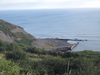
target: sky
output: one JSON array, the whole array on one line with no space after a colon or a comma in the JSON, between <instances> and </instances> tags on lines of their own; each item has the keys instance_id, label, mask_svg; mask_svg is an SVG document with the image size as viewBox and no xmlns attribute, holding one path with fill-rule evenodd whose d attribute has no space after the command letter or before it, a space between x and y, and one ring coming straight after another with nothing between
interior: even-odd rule
<instances>
[{"instance_id":1,"label":"sky","mask_svg":"<svg viewBox=\"0 0 100 75\"><path fill-rule=\"evenodd\" d=\"M0 0L0 10L4 10L15 9L54 9L69 8L100 8L100 0Z\"/></svg>"}]
</instances>

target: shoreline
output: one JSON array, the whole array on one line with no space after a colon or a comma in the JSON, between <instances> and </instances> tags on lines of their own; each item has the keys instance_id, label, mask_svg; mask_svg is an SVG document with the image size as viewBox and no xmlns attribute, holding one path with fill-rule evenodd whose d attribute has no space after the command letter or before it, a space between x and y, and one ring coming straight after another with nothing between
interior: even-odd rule
<instances>
[{"instance_id":1,"label":"shoreline","mask_svg":"<svg viewBox=\"0 0 100 75\"><path fill-rule=\"evenodd\" d=\"M37 38L35 42L32 43L35 47L45 49L43 50L52 51L62 51L62 52L74 50L72 49L75 48L79 43L79 41L87 41L87 40L73 39L69 39L55 38ZM70 43L67 41L73 41L76 43Z\"/></svg>"}]
</instances>

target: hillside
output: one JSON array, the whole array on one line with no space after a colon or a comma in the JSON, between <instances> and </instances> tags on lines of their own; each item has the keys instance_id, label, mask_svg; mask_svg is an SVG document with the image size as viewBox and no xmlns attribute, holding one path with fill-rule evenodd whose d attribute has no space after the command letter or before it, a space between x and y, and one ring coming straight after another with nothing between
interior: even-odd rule
<instances>
[{"instance_id":1,"label":"hillside","mask_svg":"<svg viewBox=\"0 0 100 75\"><path fill-rule=\"evenodd\" d=\"M48 51L41 49L33 47L29 45L22 44L16 43L10 43L4 42L0 40L0 75L100 75L100 52L95 52L88 50L76 52L62 52L52 51Z\"/></svg>"},{"instance_id":2,"label":"hillside","mask_svg":"<svg viewBox=\"0 0 100 75\"><path fill-rule=\"evenodd\" d=\"M21 27L10 23L2 20L0 20L0 40L7 41L5 42L10 42L11 43L12 42L21 43L34 46L38 48L42 48L46 50L57 50L58 51L60 49L64 50L62 51L70 50L70 49L73 44L71 44L67 42L69 40L67 39L60 39L56 38L50 39L52 38L47 39L49 38L45 39L47 38L43 39L40 39L36 38L28 33Z\"/></svg>"},{"instance_id":3,"label":"hillside","mask_svg":"<svg viewBox=\"0 0 100 75\"><path fill-rule=\"evenodd\" d=\"M26 32L20 27L4 21L2 20L0 20L0 75L100 75L100 52L94 52L90 50L81 51L77 52L69 52L65 51L65 52L58 51L52 50L54 51L48 50L49 51L43 49L45 48L45 49L50 48L61 47L66 46L70 47L72 45L68 43L67 44L68 39L57 39L59 38L53 39L38 39ZM40 49L41 47L42 49ZM39 48L36 48L37 47Z\"/></svg>"},{"instance_id":4,"label":"hillside","mask_svg":"<svg viewBox=\"0 0 100 75\"><path fill-rule=\"evenodd\" d=\"M32 40L35 39L36 39L36 38L25 31L24 30L24 29L19 26L12 24L2 20L0 20L0 39L7 42L14 42L27 44L31 44Z\"/></svg>"}]
</instances>

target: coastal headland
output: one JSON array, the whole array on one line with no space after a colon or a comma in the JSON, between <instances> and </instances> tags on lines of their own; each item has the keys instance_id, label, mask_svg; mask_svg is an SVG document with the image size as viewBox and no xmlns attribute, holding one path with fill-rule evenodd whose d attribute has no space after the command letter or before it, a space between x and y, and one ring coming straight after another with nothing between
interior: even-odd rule
<instances>
[{"instance_id":1,"label":"coastal headland","mask_svg":"<svg viewBox=\"0 0 100 75\"><path fill-rule=\"evenodd\" d=\"M86 40L74 39L70 39L56 38L37 38L28 33L21 27L10 23L3 20L0 20L0 40L1 40L12 43L12 42L16 43L20 43L35 46L33 47L41 48L48 51L60 51L65 52L66 51L70 51L74 48L79 44L79 41L88 41ZM73 41L76 43L71 43L67 41Z\"/></svg>"}]
</instances>

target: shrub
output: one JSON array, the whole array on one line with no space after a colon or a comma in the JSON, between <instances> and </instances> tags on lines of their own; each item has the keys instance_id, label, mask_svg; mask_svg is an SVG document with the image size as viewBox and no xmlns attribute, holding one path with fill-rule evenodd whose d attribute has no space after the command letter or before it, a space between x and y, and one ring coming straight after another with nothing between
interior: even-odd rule
<instances>
[{"instance_id":1,"label":"shrub","mask_svg":"<svg viewBox=\"0 0 100 75\"><path fill-rule=\"evenodd\" d=\"M9 61L8 61L5 59L0 59L0 75L20 75L20 72L21 68L13 62Z\"/></svg>"},{"instance_id":2,"label":"shrub","mask_svg":"<svg viewBox=\"0 0 100 75\"><path fill-rule=\"evenodd\" d=\"M16 61L17 60L23 60L27 57L25 52L24 52L20 50L16 50L18 51L14 51L7 53L6 54L6 58L8 59L12 59Z\"/></svg>"}]
</instances>

